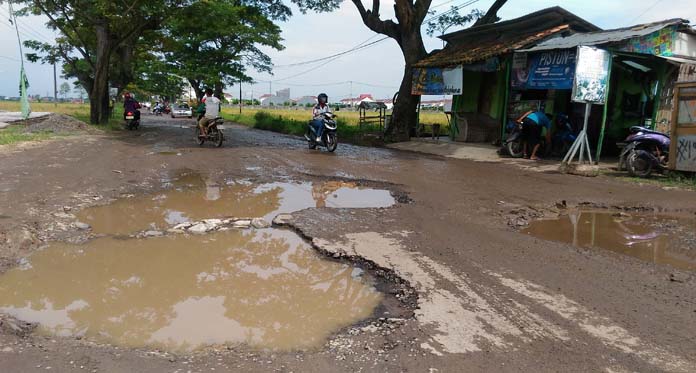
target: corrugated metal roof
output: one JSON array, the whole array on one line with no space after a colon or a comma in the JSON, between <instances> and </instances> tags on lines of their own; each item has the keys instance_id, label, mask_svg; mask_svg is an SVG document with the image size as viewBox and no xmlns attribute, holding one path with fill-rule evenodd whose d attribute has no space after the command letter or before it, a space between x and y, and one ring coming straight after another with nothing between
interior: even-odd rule
<instances>
[{"instance_id":1,"label":"corrugated metal roof","mask_svg":"<svg viewBox=\"0 0 696 373\"><path fill-rule=\"evenodd\" d=\"M555 34L569 30L569 25L561 25L543 31L530 34L522 34L511 37L503 41L496 41L482 44L472 45L451 45L418 62L413 66L418 68L429 67L448 67L463 64L468 64L504 54L509 53L515 50L526 47Z\"/></svg>"},{"instance_id":2,"label":"corrugated metal roof","mask_svg":"<svg viewBox=\"0 0 696 373\"><path fill-rule=\"evenodd\" d=\"M684 24L686 21L682 19L672 19L653 23L638 25L626 28L586 33L580 33L571 35L564 37L557 37L543 41L531 48L519 50L523 52L527 52L556 49L565 49L580 46L586 46L606 44L628 40L637 37L645 36L670 26Z\"/></svg>"}]
</instances>

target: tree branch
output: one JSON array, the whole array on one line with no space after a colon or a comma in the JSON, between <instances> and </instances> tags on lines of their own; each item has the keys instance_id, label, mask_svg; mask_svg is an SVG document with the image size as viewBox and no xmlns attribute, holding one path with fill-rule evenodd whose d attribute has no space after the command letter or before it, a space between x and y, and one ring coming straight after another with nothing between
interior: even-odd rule
<instances>
[{"instance_id":1,"label":"tree branch","mask_svg":"<svg viewBox=\"0 0 696 373\"><path fill-rule=\"evenodd\" d=\"M52 1L54 5L60 9L62 13L65 18L67 23L71 28L77 39L77 40L68 33L66 29L64 29L56 19L47 9L44 5L37 1L35 3L38 7L49 19L54 25L57 28L63 33L65 37L73 41L73 45L80 53L89 64L94 67L91 57L87 50L87 45L85 41L80 37L80 34L70 19L66 14L64 9L58 6L55 1ZM76 41L79 41L83 46L78 46Z\"/></svg>"},{"instance_id":2,"label":"tree branch","mask_svg":"<svg viewBox=\"0 0 696 373\"><path fill-rule=\"evenodd\" d=\"M366 9L361 0L352 0L359 12L365 25L373 31L390 37L399 40L399 34L397 25L391 21L384 21L379 18L379 10L375 11L375 5L379 6L379 0L375 0L373 3L373 10L366 10Z\"/></svg>"},{"instance_id":3,"label":"tree branch","mask_svg":"<svg viewBox=\"0 0 696 373\"><path fill-rule=\"evenodd\" d=\"M497 11L508 1L506 0L496 0L492 6L488 10L485 15L478 20L472 27L473 27L494 23L498 20Z\"/></svg>"}]
</instances>

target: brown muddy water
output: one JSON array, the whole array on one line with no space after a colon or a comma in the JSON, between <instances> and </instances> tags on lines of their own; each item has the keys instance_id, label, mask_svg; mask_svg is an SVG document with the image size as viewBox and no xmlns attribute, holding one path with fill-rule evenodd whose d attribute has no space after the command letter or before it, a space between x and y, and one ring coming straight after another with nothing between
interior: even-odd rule
<instances>
[{"instance_id":1,"label":"brown muddy water","mask_svg":"<svg viewBox=\"0 0 696 373\"><path fill-rule=\"evenodd\" d=\"M563 242L580 247L600 248L635 257L650 262L670 265L678 269L696 270L696 219L692 218L662 216L656 215L615 213L603 211L575 211L557 218L533 222L522 232L542 239Z\"/></svg>"},{"instance_id":2,"label":"brown muddy water","mask_svg":"<svg viewBox=\"0 0 696 373\"><path fill-rule=\"evenodd\" d=\"M163 230L179 223L210 218L232 217L245 218L263 217L270 221L279 213L289 213L312 207L350 208L389 207L396 202L389 191L359 187L356 183L333 181L314 183L301 183L283 182L263 184L257 184L241 181L232 181L221 184L208 180L196 173L184 173L171 180L163 180L168 189L159 193L118 200L111 204L84 209L76 214L79 220L91 225L93 233L116 234L128 234L150 229Z\"/></svg>"},{"instance_id":3,"label":"brown muddy water","mask_svg":"<svg viewBox=\"0 0 696 373\"><path fill-rule=\"evenodd\" d=\"M32 255L21 265L0 276L0 311L25 321L39 323L38 332L52 335L76 337L81 336L93 341L129 347L152 347L172 351L190 351L208 345L246 345L256 348L281 350L310 349L321 346L332 333L371 316L383 297L374 287L371 279L358 268L324 259L297 235L289 231L268 229L222 231L206 235L179 235L139 239L99 238L82 245L56 243Z\"/></svg>"}]
</instances>

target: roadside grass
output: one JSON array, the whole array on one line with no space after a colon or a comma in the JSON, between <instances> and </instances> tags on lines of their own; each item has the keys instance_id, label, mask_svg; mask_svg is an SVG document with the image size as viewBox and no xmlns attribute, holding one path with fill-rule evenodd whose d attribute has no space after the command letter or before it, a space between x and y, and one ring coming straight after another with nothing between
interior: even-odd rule
<instances>
[{"instance_id":1,"label":"roadside grass","mask_svg":"<svg viewBox=\"0 0 696 373\"><path fill-rule=\"evenodd\" d=\"M39 141L48 139L53 138L55 134L48 132L28 133L23 131L24 126L20 125L12 125L0 130L0 145L7 145L30 141Z\"/></svg>"},{"instance_id":2,"label":"roadside grass","mask_svg":"<svg viewBox=\"0 0 696 373\"><path fill-rule=\"evenodd\" d=\"M627 176L619 176L618 178L635 183L646 184L670 188L678 188L692 190L696 190L696 174L693 173L689 174L675 171L671 171L663 175L654 175L647 179L643 178Z\"/></svg>"},{"instance_id":3,"label":"roadside grass","mask_svg":"<svg viewBox=\"0 0 696 373\"><path fill-rule=\"evenodd\" d=\"M240 115L238 107L223 107L222 113L225 119L254 128L299 136L305 135L308 121L311 117L311 111L307 108L299 108L295 109L287 108L279 109L271 108L267 109L251 108L243 108ZM379 137L380 130L378 125L369 125L359 126L359 113L355 111L344 111L336 111L338 124L339 141L343 141L363 145L379 145L383 142ZM422 112L421 117L421 123L440 124L442 128L440 133L444 134L448 133L447 120L443 112Z\"/></svg>"}]
</instances>

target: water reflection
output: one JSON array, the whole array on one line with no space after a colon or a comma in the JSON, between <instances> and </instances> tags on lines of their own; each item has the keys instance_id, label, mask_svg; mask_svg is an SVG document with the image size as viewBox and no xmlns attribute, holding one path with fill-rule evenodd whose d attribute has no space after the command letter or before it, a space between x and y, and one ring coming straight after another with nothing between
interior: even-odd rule
<instances>
[{"instance_id":1,"label":"water reflection","mask_svg":"<svg viewBox=\"0 0 696 373\"><path fill-rule=\"evenodd\" d=\"M41 332L65 336L83 335L98 341L133 347L152 345L169 350L191 350L207 344L244 343L252 346L285 350L318 346L334 331L368 317L381 300L381 295L349 266L321 259L294 233L276 230L258 231L226 231L203 236L160 237L142 240L123 240L107 237L94 240L85 245L56 244L30 257L30 265L10 270L0 278L0 311L30 322L39 322Z\"/></svg>"},{"instance_id":2,"label":"water reflection","mask_svg":"<svg viewBox=\"0 0 696 373\"><path fill-rule=\"evenodd\" d=\"M696 232L696 221L686 219L649 215L631 215L603 212L586 211L578 210L556 219L535 221L522 232L544 239L565 242L581 247L597 247L636 257L646 261L671 265L677 268L686 269L696 269L696 247L687 243L694 242L694 232Z\"/></svg>"},{"instance_id":3,"label":"water reflection","mask_svg":"<svg viewBox=\"0 0 696 373\"><path fill-rule=\"evenodd\" d=\"M209 218L234 217L263 217L270 221L279 213L289 213L312 207L341 207L350 208L387 207L396 203L389 191L358 187L355 183L349 183L332 181L320 183L272 183L257 185L246 182L233 182L222 186L193 172L185 172L170 180L163 181L166 185L170 185L172 189L153 195L145 195L133 198L118 200L111 204L86 209L77 213L78 219L91 225L95 233L123 235L149 229L163 230L175 224Z\"/></svg>"}]
</instances>

